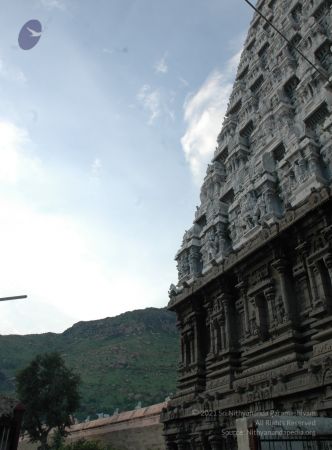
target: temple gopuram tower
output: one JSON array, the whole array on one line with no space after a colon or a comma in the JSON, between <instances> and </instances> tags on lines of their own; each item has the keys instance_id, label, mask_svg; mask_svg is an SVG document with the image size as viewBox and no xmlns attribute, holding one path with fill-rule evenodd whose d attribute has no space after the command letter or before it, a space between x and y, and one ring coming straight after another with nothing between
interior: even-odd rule
<instances>
[{"instance_id":1,"label":"temple gopuram tower","mask_svg":"<svg viewBox=\"0 0 332 450\"><path fill-rule=\"evenodd\" d=\"M244 47L235 82L212 162L207 169L192 227L185 233L181 247L176 256L178 268L178 283L170 288L169 309L176 312L181 344L177 391L162 414L166 443L169 450L237 449L236 442L225 438L223 431L233 431L239 414L266 411L314 411L321 416L332 416L332 83L327 81L332 73L332 0L259 0L256 6L280 31L318 67L318 72L257 14L253 18Z\"/></svg>"}]
</instances>

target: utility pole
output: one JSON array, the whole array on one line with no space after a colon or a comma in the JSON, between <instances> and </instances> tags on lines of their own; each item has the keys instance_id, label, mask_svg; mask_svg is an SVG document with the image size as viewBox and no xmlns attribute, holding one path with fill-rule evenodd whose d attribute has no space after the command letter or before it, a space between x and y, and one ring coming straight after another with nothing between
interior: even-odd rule
<instances>
[{"instance_id":1,"label":"utility pole","mask_svg":"<svg viewBox=\"0 0 332 450\"><path fill-rule=\"evenodd\" d=\"M270 20L257 8L248 0L244 0L259 16L263 18L263 20L269 24L294 50L303 58L304 58L311 67L315 69L315 71L319 73L327 82L331 82L328 76L322 71L311 61L305 56L303 52L288 39Z\"/></svg>"}]
</instances>

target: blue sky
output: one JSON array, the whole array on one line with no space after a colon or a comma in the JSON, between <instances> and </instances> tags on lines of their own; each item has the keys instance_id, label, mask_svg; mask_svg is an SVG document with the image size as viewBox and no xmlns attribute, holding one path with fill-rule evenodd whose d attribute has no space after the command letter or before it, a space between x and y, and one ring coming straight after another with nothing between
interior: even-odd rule
<instances>
[{"instance_id":1,"label":"blue sky","mask_svg":"<svg viewBox=\"0 0 332 450\"><path fill-rule=\"evenodd\" d=\"M240 53L252 13L243 0L21 0L1 0L0 55L0 296L26 294L29 300L1 303L0 333L60 332L79 320L97 319L148 306L162 307L168 303L167 288L177 277L174 256L180 245L184 231L191 226L206 165L214 151ZM33 49L24 52L17 44L17 36L23 24L31 19L39 19L43 27L41 39Z\"/></svg>"}]
</instances>

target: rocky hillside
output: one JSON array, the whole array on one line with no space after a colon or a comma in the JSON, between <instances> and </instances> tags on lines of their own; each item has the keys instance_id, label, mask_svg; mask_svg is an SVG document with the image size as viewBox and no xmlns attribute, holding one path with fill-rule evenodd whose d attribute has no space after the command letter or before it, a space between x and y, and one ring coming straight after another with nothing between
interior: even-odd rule
<instances>
[{"instance_id":1,"label":"rocky hillside","mask_svg":"<svg viewBox=\"0 0 332 450\"><path fill-rule=\"evenodd\" d=\"M78 415L81 420L89 415L93 419L96 413L112 413L117 407L121 411L135 408L138 402L142 402L142 406L162 401L175 389L176 370L179 346L174 314L164 309L148 308L125 313L115 317L92 321L79 322L61 334L51 333L21 336L17 335L0 336L0 393L13 394L15 390L15 375L18 370L26 366L36 354L48 351L59 351L67 362L82 378L82 405Z\"/></svg>"}]
</instances>

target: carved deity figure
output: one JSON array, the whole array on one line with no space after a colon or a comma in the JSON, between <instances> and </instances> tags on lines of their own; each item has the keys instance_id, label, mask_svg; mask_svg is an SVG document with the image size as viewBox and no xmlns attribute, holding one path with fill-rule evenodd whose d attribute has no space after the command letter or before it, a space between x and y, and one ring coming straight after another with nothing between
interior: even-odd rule
<instances>
[{"instance_id":1,"label":"carved deity figure","mask_svg":"<svg viewBox=\"0 0 332 450\"><path fill-rule=\"evenodd\" d=\"M328 145L330 146L324 146L326 147L321 150L321 157L324 164L325 168L327 171L327 177L330 178L331 178L332 174L332 145Z\"/></svg>"},{"instance_id":2,"label":"carved deity figure","mask_svg":"<svg viewBox=\"0 0 332 450\"><path fill-rule=\"evenodd\" d=\"M215 299L213 303L213 307L212 309L213 313L217 313L221 311L222 309L222 302L220 297L219 297Z\"/></svg>"},{"instance_id":3,"label":"carved deity figure","mask_svg":"<svg viewBox=\"0 0 332 450\"><path fill-rule=\"evenodd\" d=\"M258 198L254 212L254 220L255 224L261 223L262 218L266 215L266 205L264 197L264 195L262 195Z\"/></svg>"},{"instance_id":4,"label":"carved deity figure","mask_svg":"<svg viewBox=\"0 0 332 450\"><path fill-rule=\"evenodd\" d=\"M331 131L326 129L323 127L322 127L319 133L319 139L320 143L322 146L323 147L328 143L331 141Z\"/></svg>"},{"instance_id":5,"label":"carved deity figure","mask_svg":"<svg viewBox=\"0 0 332 450\"><path fill-rule=\"evenodd\" d=\"M207 200L207 192L206 187L203 183L203 185L201 189L200 196L201 204L204 204Z\"/></svg>"},{"instance_id":6,"label":"carved deity figure","mask_svg":"<svg viewBox=\"0 0 332 450\"><path fill-rule=\"evenodd\" d=\"M252 310L251 313L249 321L249 331L251 335L257 335L258 333L258 328L256 314L255 310Z\"/></svg>"},{"instance_id":7,"label":"carved deity figure","mask_svg":"<svg viewBox=\"0 0 332 450\"><path fill-rule=\"evenodd\" d=\"M263 212L263 217L264 215L265 214L273 214L274 212L275 207L274 203L275 199L275 192L270 189L265 192L263 197L264 201Z\"/></svg>"},{"instance_id":8,"label":"carved deity figure","mask_svg":"<svg viewBox=\"0 0 332 450\"><path fill-rule=\"evenodd\" d=\"M275 318L277 322L278 323L280 324L284 322L285 318L285 310L283 302L281 296L279 296L276 302L275 307L274 314L275 312Z\"/></svg>"},{"instance_id":9,"label":"carved deity figure","mask_svg":"<svg viewBox=\"0 0 332 450\"><path fill-rule=\"evenodd\" d=\"M230 236L233 243L240 239L240 238L242 234L242 230L240 230L238 217L235 217L232 221L229 227Z\"/></svg>"},{"instance_id":10,"label":"carved deity figure","mask_svg":"<svg viewBox=\"0 0 332 450\"><path fill-rule=\"evenodd\" d=\"M268 137L274 136L276 128L275 118L273 114L272 115L271 113L266 121L266 127L267 133L266 133ZM273 107L273 103L271 99L271 107Z\"/></svg>"},{"instance_id":11,"label":"carved deity figure","mask_svg":"<svg viewBox=\"0 0 332 450\"><path fill-rule=\"evenodd\" d=\"M184 246L189 238L190 232L187 230L185 230L185 232L183 236L182 242L182 246L183 244Z\"/></svg>"},{"instance_id":12,"label":"carved deity figure","mask_svg":"<svg viewBox=\"0 0 332 450\"><path fill-rule=\"evenodd\" d=\"M226 232L226 227L224 224L218 223L216 226L216 238L218 245L218 254L224 255L227 251L229 248L229 244Z\"/></svg>"},{"instance_id":13,"label":"carved deity figure","mask_svg":"<svg viewBox=\"0 0 332 450\"><path fill-rule=\"evenodd\" d=\"M295 162L294 165L294 173L296 181L299 185L301 183L306 179L308 175L307 168L307 161L303 158L301 158L301 159Z\"/></svg>"},{"instance_id":14,"label":"carved deity figure","mask_svg":"<svg viewBox=\"0 0 332 450\"><path fill-rule=\"evenodd\" d=\"M190 268L188 258L188 256L186 252L183 252L179 257L177 260L177 267L179 280L180 280L186 277L190 272Z\"/></svg>"},{"instance_id":15,"label":"carved deity figure","mask_svg":"<svg viewBox=\"0 0 332 450\"><path fill-rule=\"evenodd\" d=\"M236 227L234 223L231 223L229 229L230 235L232 242L236 241L237 237L237 232Z\"/></svg>"},{"instance_id":16,"label":"carved deity figure","mask_svg":"<svg viewBox=\"0 0 332 450\"><path fill-rule=\"evenodd\" d=\"M183 258L183 265L182 265L185 275L188 275L190 272L190 267L189 263L188 256L186 253Z\"/></svg>"},{"instance_id":17,"label":"carved deity figure","mask_svg":"<svg viewBox=\"0 0 332 450\"><path fill-rule=\"evenodd\" d=\"M280 125L280 130L283 135L289 135L289 136L293 135L297 137L299 137L301 133L301 129L300 126L295 123L294 118L294 114L292 111L288 111L280 114L278 121Z\"/></svg>"},{"instance_id":18,"label":"carved deity figure","mask_svg":"<svg viewBox=\"0 0 332 450\"><path fill-rule=\"evenodd\" d=\"M297 186L297 184L295 174L293 169L291 169L288 175L288 182L290 190L294 190Z\"/></svg>"},{"instance_id":19,"label":"carved deity figure","mask_svg":"<svg viewBox=\"0 0 332 450\"><path fill-rule=\"evenodd\" d=\"M209 323L210 329L210 349L213 354L216 354L221 351L225 349L227 344L227 340L225 324L226 317L225 316L225 311L220 298L218 298L213 302L213 306L211 309L212 316Z\"/></svg>"},{"instance_id":20,"label":"carved deity figure","mask_svg":"<svg viewBox=\"0 0 332 450\"><path fill-rule=\"evenodd\" d=\"M218 249L217 239L216 238L215 233L213 229L210 229L205 236L203 246L202 244L201 251L201 257L203 265L204 266L206 266L210 261L216 257Z\"/></svg>"},{"instance_id":21,"label":"carved deity figure","mask_svg":"<svg viewBox=\"0 0 332 450\"><path fill-rule=\"evenodd\" d=\"M168 294L169 296L169 298L171 298L175 297L178 293L179 292L177 287L173 284L171 284L169 288Z\"/></svg>"},{"instance_id":22,"label":"carved deity figure","mask_svg":"<svg viewBox=\"0 0 332 450\"><path fill-rule=\"evenodd\" d=\"M190 273L192 276L196 276L199 274L201 267L201 255L198 247L196 246L191 246L189 252L189 261Z\"/></svg>"},{"instance_id":23,"label":"carved deity figure","mask_svg":"<svg viewBox=\"0 0 332 450\"><path fill-rule=\"evenodd\" d=\"M212 233L214 232L210 232L208 235L207 242L207 250L208 258L209 262L210 260L215 258L217 253L217 247L214 234Z\"/></svg>"},{"instance_id":24,"label":"carved deity figure","mask_svg":"<svg viewBox=\"0 0 332 450\"><path fill-rule=\"evenodd\" d=\"M241 216L243 223L243 227L245 231L247 231L254 227L255 223L254 222L254 211L256 204L256 199L255 195L253 191L249 191L244 197L242 201L241 208Z\"/></svg>"}]
</instances>

